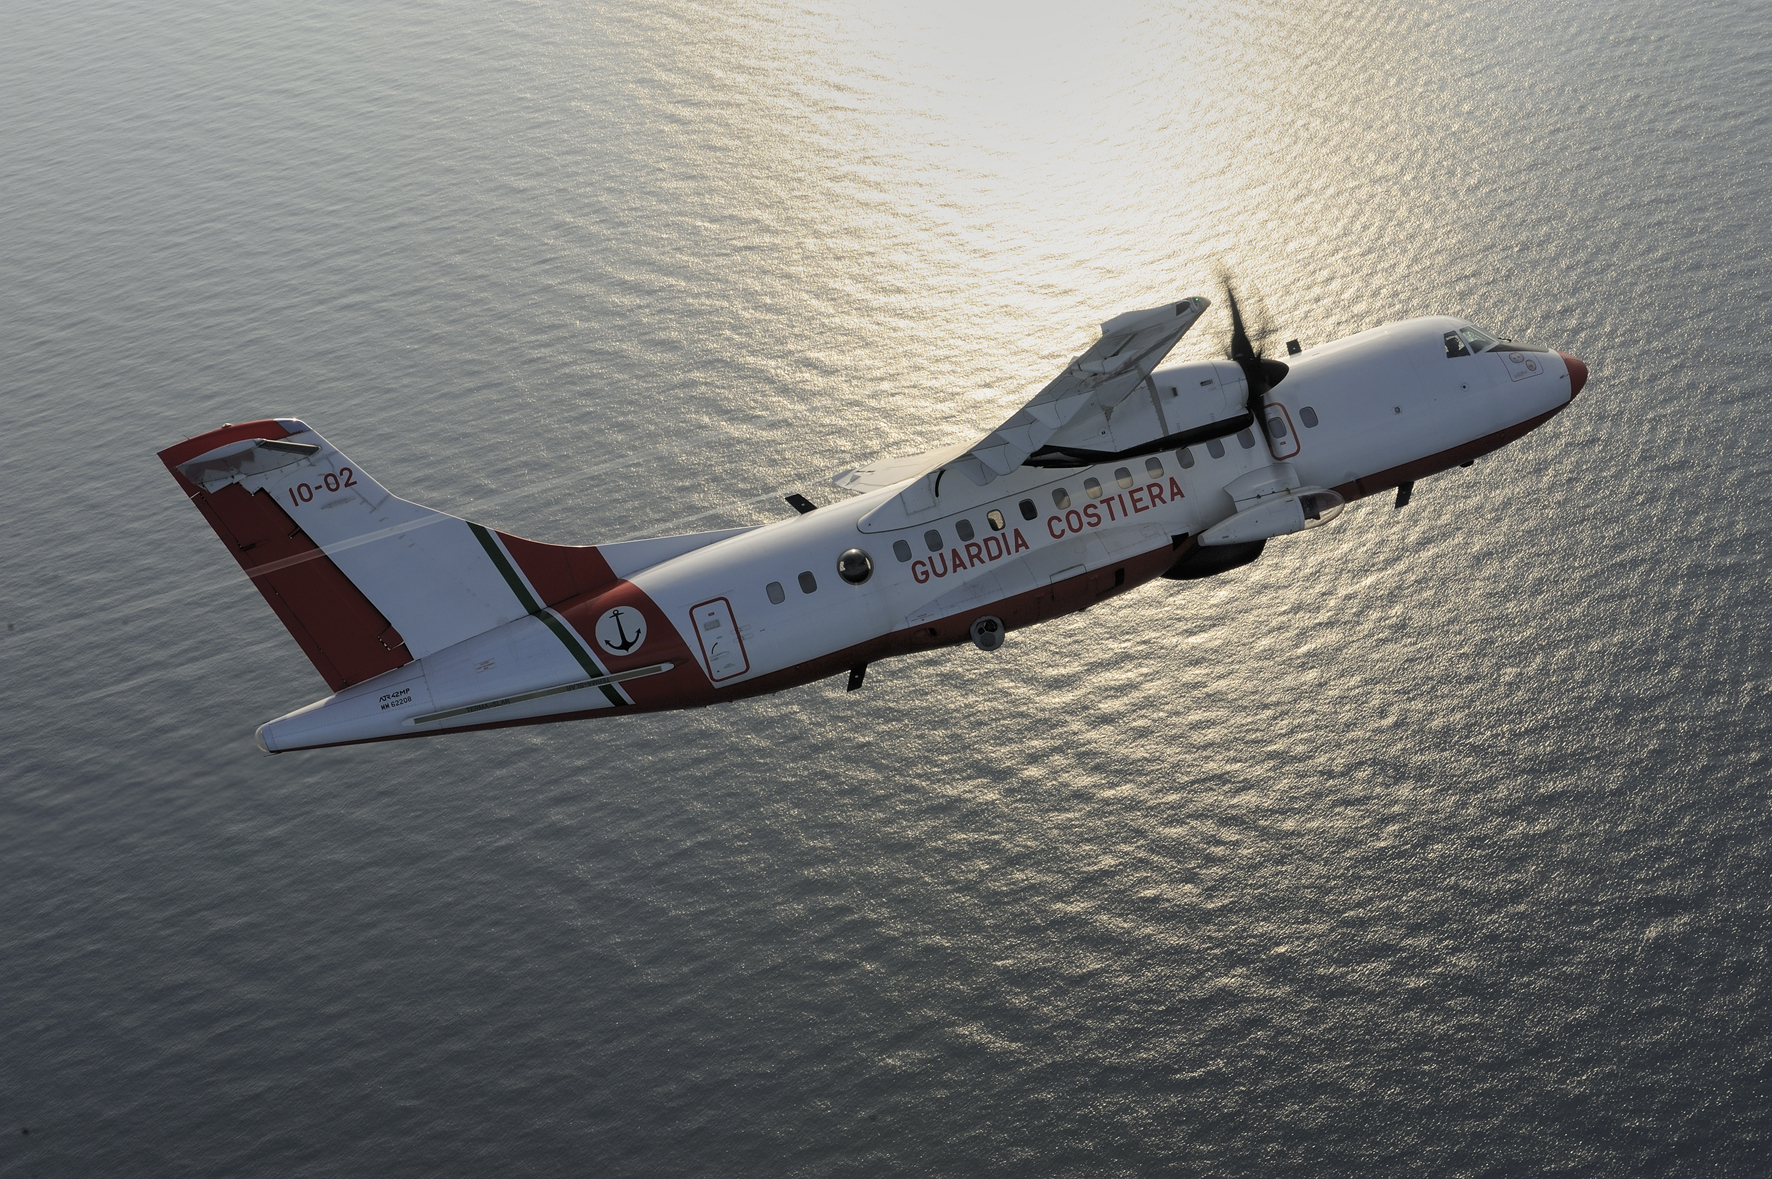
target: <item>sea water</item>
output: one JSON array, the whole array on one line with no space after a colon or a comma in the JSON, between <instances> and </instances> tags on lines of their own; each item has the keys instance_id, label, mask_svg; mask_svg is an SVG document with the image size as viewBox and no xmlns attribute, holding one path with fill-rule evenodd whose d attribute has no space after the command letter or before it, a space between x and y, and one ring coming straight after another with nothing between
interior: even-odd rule
<instances>
[{"instance_id":1,"label":"sea water","mask_svg":"<svg viewBox=\"0 0 1772 1179\"><path fill-rule=\"evenodd\" d=\"M86 1175L1753 1173L1772 1155L1768 620L1768 278L1772 17L1762 3L1232 3L1177 6L447 3L13 3L0 19L0 1175ZM725 707L266 757L251 730L326 688L154 454L224 422L299 415L404 497L546 542L586 543L783 519L789 491L832 503L836 470L981 436L1088 345L1102 319L1214 287L1221 271L1306 346L1410 315L1445 313L1583 357L1593 378L1570 410L1504 451L1421 483L1404 511L1382 496L1218 579L1152 585L980 651L960 648L877 664L856 694L840 678ZM1174 355L1216 355L1226 326L1215 310Z\"/></svg>"}]
</instances>

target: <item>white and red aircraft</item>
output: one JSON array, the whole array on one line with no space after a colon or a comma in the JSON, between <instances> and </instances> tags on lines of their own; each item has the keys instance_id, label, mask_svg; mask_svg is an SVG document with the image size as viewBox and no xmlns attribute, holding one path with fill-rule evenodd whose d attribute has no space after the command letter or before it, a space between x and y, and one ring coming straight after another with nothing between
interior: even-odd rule
<instances>
[{"instance_id":1,"label":"white and red aircraft","mask_svg":"<svg viewBox=\"0 0 1772 1179\"><path fill-rule=\"evenodd\" d=\"M969 641L991 652L1009 631L1087 607L1155 578L1203 578L1256 560L1267 539L1329 523L1348 501L1395 488L1402 507L1416 479L1480 457L1524 435L1566 407L1588 379L1585 364L1568 354L1501 340L1456 317L1416 318L1268 360L1251 344L1233 295L1230 358L1157 367L1210 303L1198 297L1109 319L1096 343L1007 421L973 444L842 472L833 483L860 495L824 508L789 496L802 515L764 526L592 546L553 545L516 537L396 498L302 421L282 418L226 426L163 450L160 456L326 680L334 694L259 727L258 745L271 752L695 706L780 690L846 671L853 691L874 660Z\"/></svg>"}]
</instances>

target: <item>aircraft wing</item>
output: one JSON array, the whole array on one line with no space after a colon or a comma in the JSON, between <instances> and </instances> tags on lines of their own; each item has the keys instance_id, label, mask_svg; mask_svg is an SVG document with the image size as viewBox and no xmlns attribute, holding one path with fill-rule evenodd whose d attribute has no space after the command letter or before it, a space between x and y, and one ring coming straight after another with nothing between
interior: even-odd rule
<instances>
[{"instance_id":1,"label":"aircraft wing","mask_svg":"<svg viewBox=\"0 0 1772 1179\"><path fill-rule=\"evenodd\" d=\"M880 470L864 485L889 486L875 480L896 474L896 482L918 476L901 494L906 509L914 513L934 505L935 481L944 470L959 470L980 487L1015 470L1060 429L1087 409L1109 411L1145 382L1148 377L1210 305L1209 299L1197 296L1179 302L1119 315L1101 325L1102 335L1088 351L1072 360L1062 373L1004 423L956 456L952 448L921 456L931 462L911 471L909 459L874 465Z\"/></svg>"}]
</instances>

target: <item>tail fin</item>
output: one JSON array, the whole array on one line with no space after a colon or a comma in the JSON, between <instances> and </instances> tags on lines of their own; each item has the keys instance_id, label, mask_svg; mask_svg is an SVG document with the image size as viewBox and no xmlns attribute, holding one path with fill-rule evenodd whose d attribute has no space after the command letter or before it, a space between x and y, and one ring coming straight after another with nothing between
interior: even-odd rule
<instances>
[{"instance_id":1,"label":"tail fin","mask_svg":"<svg viewBox=\"0 0 1772 1179\"><path fill-rule=\"evenodd\" d=\"M546 545L500 533L395 497L299 420L278 418L228 426L165 449L159 456L239 562L334 692L556 603L610 586L618 577L596 547Z\"/></svg>"}]
</instances>

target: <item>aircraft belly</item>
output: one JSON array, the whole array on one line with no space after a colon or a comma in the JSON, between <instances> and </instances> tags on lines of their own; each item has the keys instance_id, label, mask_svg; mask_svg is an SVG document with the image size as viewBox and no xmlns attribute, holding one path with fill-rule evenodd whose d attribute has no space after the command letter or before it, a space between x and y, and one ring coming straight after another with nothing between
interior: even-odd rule
<instances>
[{"instance_id":1,"label":"aircraft belly","mask_svg":"<svg viewBox=\"0 0 1772 1179\"><path fill-rule=\"evenodd\" d=\"M1011 584L1032 588L1031 576L1025 568L1026 562L1014 562L1020 575L1011 577L1006 581L998 571L985 571L957 587L926 602L906 615L896 629L918 625L999 600L1017 591L1007 588Z\"/></svg>"},{"instance_id":2,"label":"aircraft belly","mask_svg":"<svg viewBox=\"0 0 1772 1179\"><path fill-rule=\"evenodd\" d=\"M896 534L859 534L855 522L872 507L866 500L824 509L804 520L787 522L636 574L633 580L677 630L716 692L812 662L923 622L1044 589L1051 582L1126 560L1132 555L1170 547L1170 537L1201 512L1177 496L1182 488L1167 476L1129 490L1116 487L1093 502L1081 497L1083 469L1062 478L1078 496L1080 508L1010 521L1001 532L982 529L971 541L958 541L950 519ZM729 610L743 647L743 664L727 662L715 670L696 643L695 610L717 598ZM862 548L874 559L874 576L860 587L847 584L836 573L836 557L852 546ZM1019 499L1034 495L1050 500L1050 489L1006 492L1005 513L1020 517ZM922 536L929 527L940 527L950 546L930 553ZM909 561L898 561L893 544L907 540L918 555ZM779 586L784 601L772 602L764 591L772 583ZM805 594L798 579L808 572L817 588ZM983 508L963 513L983 522Z\"/></svg>"}]
</instances>

